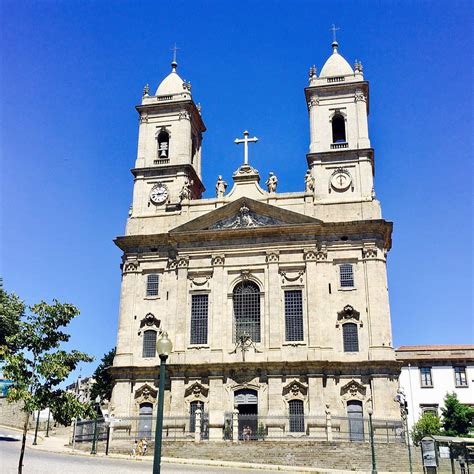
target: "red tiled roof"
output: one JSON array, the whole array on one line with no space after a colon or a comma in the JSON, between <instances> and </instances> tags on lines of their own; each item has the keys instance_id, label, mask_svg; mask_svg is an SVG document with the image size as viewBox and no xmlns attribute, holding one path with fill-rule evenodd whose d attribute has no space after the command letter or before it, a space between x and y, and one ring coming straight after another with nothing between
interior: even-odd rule
<instances>
[{"instance_id":1,"label":"red tiled roof","mask_svg":"<svg viewBox=\"0 0 474 474\"><path fill-rule=\"evenodd\" d=\"M445 350L443 351L450 350L474 350L474 345L415 345L411 346L400 346L395 352L416 351L435 351L440 350L438 351Z\"/></svg>"}]
</instances>

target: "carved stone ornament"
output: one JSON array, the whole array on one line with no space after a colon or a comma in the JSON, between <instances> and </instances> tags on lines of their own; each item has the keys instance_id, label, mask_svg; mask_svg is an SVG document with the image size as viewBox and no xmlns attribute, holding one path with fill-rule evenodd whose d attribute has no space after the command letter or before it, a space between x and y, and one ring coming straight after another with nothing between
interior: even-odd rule
<instances>
[{"instance_id":1,"label":"carved stone ornament","mask_svg":"<svg viewBox=\"0 0 474 474\"><path fill-rule=\"evenodd\" d=\"M365 102L366 101L366 97L363 92L364 91L358 90L357 90L355 94L355 100L356 102L361 101Z\"/></svg>"},{"instance_id":2,"label":"carved stone ornament","mask_svg":"<svg viewBox=\"0 0 474 474\"><path fill-rule=\"evenodd\" d=\"M282 277L282 283L289 282L294 282L298 280L302 283L303 283L303 278L304 270L294 271L289 271L280 269L279 272Z\"/></svg>"},{"instance_id":3,"label":"carved stone ornament","mask_svg":"<svg viewBox=\"0 0 474 474\"><path fill-rule=\"evenodd\" d=\"M184 396L185 398L189 397L200 398L200 396L207 398L209 392L209 388L201 383L196 381L189 386L185 390Z\"/></svg>"},{"instance_id":4,"label":"carved stone ornament","mask_svg":"<svg viewBox=\"0 0 474 474\"><path fill-rule=\"evenodd\" d=\"M343 310L338 312L338 321L346 319L360 320L360 313L354 309L351 305L346 305L343 309Z\"/></svg>"},{"instance_id":5,"label":"carved stone ornament","mask_svg":"<svg viewBox=\"0 0 474 474\"><path fill-rule=\"evenodd\" d=\"M348 398L350 397L355 398L364 398L366 395L366 391L367 391L366 387L354 380L351 381L342 387L341 386L340 392L341 396Z\"/></svg>"},{"instance_id":6,"label":"carved stone ornament","mask_svg":"<svg viewBox=\"0 0 474 474\"><path fill-rule=\"evenodd\" d=\"M250 275L251 275L250 271L246 270L241 270L240 275L241 273L241 280L244 281L248 281L250 279Z\"/></svg>"},{"instance_id":7,"label":"carved stone ornament","mask_svg":"<svg viewBox=\"0 0 474 474\"><path fill-rule=\"evenodd\" d=\"M179 113L179 120L186 119L184 120L188 120L190 119L190 115L189 112L185 111L183 111Z\"/></svg>"},{"instance_id":8,"label":"carved stone ornament","mask_svg":"<svg viewBox=\"0 0 474 474\"><path fill-rule=\"evenodd\" d=\"M304 397L307 395L308 389L307 385L300 382L296 380L293 380L283 387L283 393L282 391L283 396L287 398L291 398L300 396Z\"/></svg>"},{"instance_id":9,"label":"carved stone ornament","mask_svg":"<svg viewBox=\"0 0 474 474\"><path fill-rule=\"evenodd\" d=\"M254 168L247 164L245 164L241 166L233 173L233 177L237 177L241 175L257 175L259 174L258 170Z\"/></svg>"},{"instance_id":10,"label":"carved stone ornament","mask_svg":"<svg viewBox=\"0 0 474 474\"><path fill-rule=\"evenodd\" d=\"M317 251L314 249L304 249L304 260L307 261L313 261L317 260Z\"/></svg>"},{"instance_id":11,"label":"carved stone ornament","mask_svg":"<svg viewBox=\"0 0 474 474\"><path fill-rule=\"evenodd\" d=\"M148 114L146 113L144 113L140 115L139 120L140 123L148 123Z\"/></svg>"},{"instance_id":12,"label":"carved stone ornament","mask_svg":"<svg viewBox=\"0 0 474 474\"><path fill-rule=\"evenodd\" d=\"M123 273L127 273L138 272L139 270L139 262L136 260L127 260L123 265Z\"/></svg>"},{"instance_id":13,"label":"carved stone ornament","mask_svg":"<svg viewBox=\"0 0 474 474\"><path fill-rule=\"evenodd\" d=\"M316 252L316 260L319 261L323 261L327 260L328 253L325 245L322 245Z\"/></svg>"},{"instance_id":14,"label":"carved stone ornament","mask_svg":"<svg viewBox=\"0 0 474 474\"><path fill-rule=\"evenodd\" d=\"M279 259L279 255L278 251L269 251L266 256L266 262L269 263L278 263Z\"/></svg>"},{"instance_id":15,"label":"carved stone ornament","mask_svg":"<svg viewBox=\"0 0 474 474\"><path fill-rule=\"evenodd\" d=\"M135 391L135 395L134 395L136 403L139 404L146 402L153 403L156 401L158 390L148 384L145 384L139 388Z\"/></svg>"},{"instance_id":16,"label":"carved stone ornament","mask_svg":"<svg viewBox=\"0 0 474 474\"><path fill-rule=\"evenodd\" d=\"M203 286L207 284L207 287L209 281L212 277L212 273L191 273L193 274L188 274L187 278L191 281L191 285L198 286Z\"/></svg>"},{"instance_id":17,"label":"carved stone ornament","mask_svg":"<svg viewBox=\"0 0 474 474\"><path fill-rule=\"evenodd\" d=\"M308 102L307 104L309 109L317 105L319 105L319 97L317 96L313 96Z\"/></svg>"},{"instance_id":18,"label":"carved stone ornament","mask_svg":"<svg viewBox=\"0 0 474 474\"><path fill-rule=\"evenodd\" d=\"M347 169L343 168L337 168L332 174L329 180L329 184L328 189L329 193L332 190L339 192L346 192L350 187L353 192L354 188L352 177L350 173Z\"/></svg>"},{"instance_id":19,"label":"carved stone ornament","mask_svg":"<svg viewBox=\"0 0 474 474\"><path fill-rule=\"evenodd\" d=\"M189 257L187 256L180 256L174 259L169 259L168 264L168 269L173 270L177 269L178 268L187 268L189 264Z\"/></svg>"},{"instance_id":20,"label":"carved stone ornament","mask_svg":"<svg viewBox=\"0 0 474 474\"><path fill-rule=\"evenodd\" d=\"M211 264L214 266L223 266L225 262L225 256L223 255L213 255L211 259Z\"/></svg>"},{"instance_id":21,"label":"carved stone ornament","mask_svg":"<svg viewBox=\"0 0 474 474\"><path fill-rule=\"evenodd\" d=\"M155 317L152 313L148 313L140 322L140 329L144 327L150 327L155 326L156 328L160 328L161 321Z\"/></svg>"},{"instance_id":22,"label":"carved stone ornament","mask_svg":"<svg viewBox=\"0 0 474 474\"><path fill-rule=\"evenodd\" d=\"M367 247L362 249L362 252L363 258L368 259L376 258L377 256L378 251L377 247L373 246L374 247L370 246L372 247Z\"/></svg>"},{"instance_id":23,"label":"carved stone ornament","mask_svg":"<svg viewBox=\"0 0 474 474\"><path fill-rule=\"evenodd\" d=\"M275 225L283 225L283 222L274 218L257 214L244 205L239 210L238 214L221 220L213 224L209 229L224 229L247 228Z\"/></svg>"}]
</instances>

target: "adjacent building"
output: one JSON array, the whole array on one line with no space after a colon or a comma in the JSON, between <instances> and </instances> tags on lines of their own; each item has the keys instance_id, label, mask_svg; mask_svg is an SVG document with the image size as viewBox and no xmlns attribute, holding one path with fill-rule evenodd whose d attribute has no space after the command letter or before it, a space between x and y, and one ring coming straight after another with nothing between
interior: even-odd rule
<instances>
[{"instance_id":1,"label":"adjacent building","mask_svg":"<svg viewBox=\"0 0 474 474\"><path fill-rule=\"evenodd\" d=\"M278 193L278 181L286 178L267 171L265 184L249 158L254 139L247 131L236 143L243 145L243 163L233 172L231 187L220 177L215 177L216 197L203 199L204 185L202 176L204 121L189 85L178 76L176 61L153 95L147 85L138 109L139 131L137 159L132 172L134 180L133 199L124 235L114 241L123 252L120 312L116 354L111 372L115 381L110 409L115 416L149 417L156 409L158 380L156 340L165 329L175 345L168 361L164 416L191 417L198 407L208 415L210 439L221 439L226 418L237 408L241 414L262 416L269 433L295 432L310 433L309 418L328 414L360 419L372 408L376 418L399 419L399 405L394 400L398 386L399 365L396 361L392 339L386 263L391 244L392 223L384 219L374 188L375 158L368 132L369 88L359 61L352 68L333 42L332 53L319 72L312 66L304 93L309 123L309 150L306 156L288 156L288 166L302 164L301 186L293 192ZM231 159L221 159L224 175ZM278 97L266 99L277 107Z\"/></svg>"},{"instance_id":2,"label":"adjacent building","mask_svg":"<svg viewBox=\"0 0 474 474\"><path fill-rule=\"evenodd\" d=\"M397 360L403 363L400 378L400 387L404 392L408 406L408 422L410 430L424 412L431 412L440 417L444 399L447 393L456 393L460 402L474 407L474 345L422 345L418 346L401 346L396 351Z\"/></svg>"}]
</instances>

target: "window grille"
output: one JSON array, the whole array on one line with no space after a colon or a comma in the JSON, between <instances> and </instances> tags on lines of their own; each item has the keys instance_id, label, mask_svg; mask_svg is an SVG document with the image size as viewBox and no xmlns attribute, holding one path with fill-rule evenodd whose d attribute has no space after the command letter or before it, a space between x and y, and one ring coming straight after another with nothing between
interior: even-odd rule
<instances>
[{"instance_id":1,"label":"window grille","mask_svg":"<svg viewBox=\"0 0 474 474\"><path fill-rule=\"evenodd\" d=\"M157 274L151 274L147 275L147 281L146 296L158 296L159 288L159 275Z\"/></svg>"},{"instance_id":2,"label":"window grille","mask_svg":"<svg viewBox=\"0 0 474 474\"><path fill-rule=\"evenodd\" d=\"M156 341L157 335L156 331L152 330L148 330L144 332L143 337L143 357L155 357L156 353Z\"/></svg>"},{"instance_id":3,"label":"window grille","mask_svg":"<svg viewBox=\"0 0 474 474\"><path fill-rule=\"evenodd\" d=\"M191 344L207 344L208 336L208 297L207 293L202 295L192 295L191 310Z\"/></svg>"},{"instance_id":4,"label":"window grille","mask_svg":"<svg viewBox=\"0 0 474 474\"><path fill-rule=\"evenodd\" d=\"M466 367L456 367L454 368L455 376L455 385L458 386L468 386L466 371Z\"/></svg>"},{"instance_id":5,"label":"window grille","mask_svg":"<svg viewBox=\"0 0 474 474\"><path fill-rule=\"evenodd\" d=\"M420 368L421 386L424 387L430 387L433 385L432 382L432 377L431 368L429 367L422 367Z\"/></svg>"},{"instance_id":6,"label":"window grille","mask_svg":"<svg viewBox=\"0 0 474 474\"><path fill-rule=\"evenodd\" d=\"M260 292L258 286L252 282L241 282L234 288L233 295L234 323L234 341L235 343L242 334L249 334L253 342L260 342Z\"/></svg>"},{"instance_id":7,"label":"window grille","mask_svg":"<svg viewBox=\"0 0 474 474\"><path fill-rule=\"evenodd\" d=\"M304 406L302 400L289 400L289 432L304 432Z\"/></svg>"},{"instance_id":8,"label":"window grille","mask_svg":"<svg viewBox=\"0 0 474 474\"><path fill-rule=\"evenodd\" d=\"M347 323L343 325L343 336L344 352L358 352L359 350L358 333L358 329L356 323Z\"/></svg>"},{"instance_id":9,"label":"window grille","mask_svg":"<svg viewBox=\"0 0 474 474\"><path fill-rule=\"evenodd\" d=\"M303 315L302 294L302 290L289 290L284 293L285 299L285 323L286 341L301 341L304 339L303 328Z\"/></svg>"},{"instance_id":10,"label":"window grille","mask_svg":"<svg viewBox=\"0 0 474 474\"><path fill-rule=\"evenodd\" d=\"M196 428L196 412L199 408L200 409L202 413L201 418L202 419L204 414L203 411L203 402L199 401L192 401L190 404L190 417L189 421L190 425L190 432L195 432Z\"/></svg>"},{"instance_id":11,"label":"window grille","mask_svg":"<svg viewBox=\"0 0 474 474\"><path fill-rule=\"evenodd\" d=\"M340 286L343 287L354 287L354 281L353 268L352 264L343 264L339 266L340 270Z\"/></svg>"}]
</instances>

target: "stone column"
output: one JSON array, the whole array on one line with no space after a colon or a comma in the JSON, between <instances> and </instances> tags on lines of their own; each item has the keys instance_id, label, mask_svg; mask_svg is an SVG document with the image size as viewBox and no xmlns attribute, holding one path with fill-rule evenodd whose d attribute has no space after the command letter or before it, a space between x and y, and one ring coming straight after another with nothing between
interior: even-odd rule
<instances>
[{"instance_id":1,"label":"stone column","mask_svg":"<svg viewBox=\"0 0 474 474\"><path fill-rule=\"evenodd\" d=\"M268 431L268 437L280 437L283 432L286 423L284 409L284 404L282 394L282 380L280 375L268 375L268 414L267 423Z\"/></svg>"},{"instance_id":2,"label":"stone column","mask_svg":"<svg viewBox=\"0 0 474 474\"><path fill-rule=\"evenodd\" d=\"M264 321L268 321L269 330L267 334L269 334L269 340L266 345L271 349L277 349L281 348L282 340L281 328L282 324L282 313L280 310L280 281L278 271L279 254L278 251L269 251L267 254L266 259L268 271L267 282L268 286L265 290L268 295L266 299L268 303L268 317L264 318Z\"/></svg>"},{"instance_id":3,"label":"stone column","mask_svg":"<svg viewBox=\"0 0 474 474\"><path fill-rule=\"evenodd\" d=\"M224 412L223 403L224 394L223 383L223 376L209 376L209 441L223 441Z\"/></svg>"},{"instance_id":4,"label":"stone column","mask_svg":"<svg viewBox=\"0 0 474 474\"><path fill-rule=\"evenodd\" d=\"M189 258L185 256L181 256L176 259L177 271L177 283L176 281L177 290L175 306L176 307L175 314L175 334L170 334L170 338L173 340L174 352L185 351L189 337L187 329L186 320L188 316L187 305L188 296L187 291L187 278Z\"/></svg>"},{"instance_id":5,"label":"stone column","mask_svg":"<svg viewBox=\"0 0 474 474\"><path fill-rule=\"evenodd\" d=\"M223 322L227 316L226 308L227 300L226 293L227 295L226 283L224 275L224 271L225 255L213 255L211 261L213 266L212 289L211 297L212 301L212 309L208 345L214 350L223 350L225 343L228 339L226 328L228 327Z\"/></svg>"},{"instance_id":6,"label":"stone column","mask_svg":"<svg viewBox=\"0 0 474 474\"><path fill-rule=\"evenodd\" d=\"M319 107L319 98L317 95L313 95L308 103L309 112L310 132L310 153L317 151L318 146L317 125L317 110Z\"/></svg>"}]
</instances>

